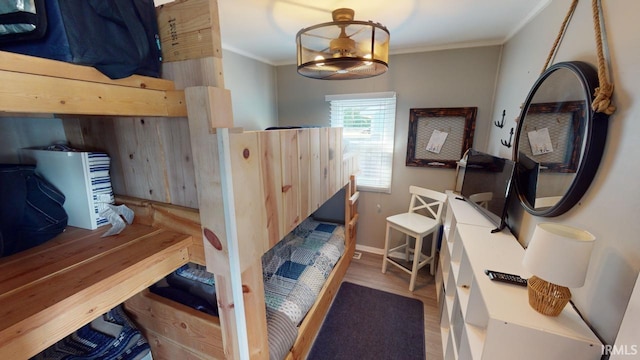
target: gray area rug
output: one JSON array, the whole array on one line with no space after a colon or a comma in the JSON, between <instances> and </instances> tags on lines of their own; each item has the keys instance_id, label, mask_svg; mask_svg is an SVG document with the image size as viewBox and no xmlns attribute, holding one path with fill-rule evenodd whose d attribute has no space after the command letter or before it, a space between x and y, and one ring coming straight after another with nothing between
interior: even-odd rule
<instances>
[{"instance_id":1,"label":"gray area rug","mask_svg":"<svg viewBox=\"0 0 640 360\"><path fill-rule=\"evenodd\" d=\"M308 357L309 360L347 359L351 360L386 359L400 359L404 360L415 359L425 360L423 303L419 300L405 297L346 282L343 282L322 326Z\"/></svg>"}]
</instances>

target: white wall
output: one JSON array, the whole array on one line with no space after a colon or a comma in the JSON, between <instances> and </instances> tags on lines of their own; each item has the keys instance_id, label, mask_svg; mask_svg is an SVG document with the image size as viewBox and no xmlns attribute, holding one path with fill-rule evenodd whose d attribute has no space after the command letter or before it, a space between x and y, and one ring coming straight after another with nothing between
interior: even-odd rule
<instances>
[{"instance_id":1,"label":"white wall","mask_svg":"<svg viewBox=\"0 0 640 360\"><path fill-rule=\"evenodd\" d=\"M261 130L278 124L276 82L276 72L273 66L242 56L227 50L223 50L223 72L225 87L231 91L234 126L242 127L246 130Z\"/></svg>"},{"instance_id":2,"label":"white wall","mask_svg":"<svg viewBox=\"0 0 640 360\"><path fill-rule=\"evenodd\" d=\"M635 183L640 175L637 158L640 153L640 143L637 139L640 132L640 89L638 85L640 81L640 23L636 15L640 13L640 2L627 0L603 1L615 92L613 100L618 109L609 119L609 133L601 165L592 184L578 205L565 214L554 218L540 218L524 213L519 206L512 206L519 239L524 244L528 243L535 224L548 221L561 223L586 229L597 237L585 286L579 289L572 289L575 303L586 318L608 344L614 341L640 266L640 188ZM508 128L517 126L513 121L531 86L539 75L571 0L554 0L538 16L505 44L499 75L494 112L498 113L505 109L510 123L504 130L492 126L488 149L493 153L509 158L510 154L505 148L496 145L499 138L505 138ZM578 60L597 65L591 6L591 1L581 1L578 6L554 62Z\"/></svg>"},{"instance_id":3,"label":"white wall","mask_svg":"<svg viewBox=\"0 0 640 360\"><path fill-rule=\"evenodd\" d=\"M493 46L390 56L389 71L381 76L367 79L343 81L330 81L305 78L297 74L295 65L277 67L279 126L306 125L329 125L329 107L324 95L333 94L396 91L397 101L392 189L390 194L366 192L361 193L359 207L360 217L357 244L381 250L384 246L385 218L408 209L409 196L408 189L410 185L422 186L440 191L455 188L455 169L441 169L405 166L410 108L478 107L474 145L477 149L485 149L492 121L492 107L495 83L501 47Z\"/></svg>"},{"instance_id":4,"label":"white wall","mask_svg":"<svg viewBox=\"0 0 640 360\"><path fill-rule=\"evenodd\" d=\"M66 137L61 120L43 116L36 118L20 118L0 117L0 151L0 163L14 164L19 163L19 149L23 148L32 147L48 146L54 143L62 143L66 142Z\"/></svg>"}]
</instances>

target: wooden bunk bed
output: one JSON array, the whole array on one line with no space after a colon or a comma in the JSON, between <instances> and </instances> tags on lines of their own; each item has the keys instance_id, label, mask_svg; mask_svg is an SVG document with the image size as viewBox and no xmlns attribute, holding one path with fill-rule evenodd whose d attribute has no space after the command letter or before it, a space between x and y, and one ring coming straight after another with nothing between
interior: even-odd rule
<instances>
[{"instance_id":1,"label":"wooden bunk bed","mask_svg":"<svg viewBox=\"0 0 640 360\"><path fill-rule=\"evenodd\" d=\"M125 307L136 323L140 325L145 335L150 341L154 355L161 359L199 359L224 358L224 350L222 344L222 329L219 318L198 311L145 290L137 294L125 302ZM353 176L345 187L345 252L326 281L315 303L298 328L298 336L286 359L303 359L309 351L322 322L346 272L355 250L356 228L358 219L357 206L359 194L356 190ZM200 227L197 210L123 197L118 197L118 201L126 204L140 214L139 221L150 226L161 223L167 224L170 229L187 229L197 240ZM201 248L192 249L191 261L200 264L204 257ZM345 165L350 167L350 160L346 160Z\"/></svg>"},{"instance_id":2,"label":"wooden bunk bed","mask_svg":"<svg viewBox=\"0 0 640 360\"><path fill-rule=\"evenodd\" d=\"M229 91L224 88L216 1L181 0L158 9L160 31L186 41L163 42L165 80L138 76L112 81L93 69L60 62L0 52L0 117L55 115L62 119L68 141L77 148L106 150L112 158L112 184L118 200L136 210L136 221L117 237L101 238L104 228L93 231L71 228L46 244L0 260L0 358L29 358L109 309L126 301L133 310L140 299L148 300L141 312L167 322L162 330L155 329L139 315L141 326L149 336L155 359L197 358L269 358L260 256L340 189L346 186L345 206L348 248L322 290L321 295L300 328L300 334L288 357L298 359L306 354L346 270L355 246L357 192L352 175L356 170L353 158L341 159L341 130L331 128L248 132L233 128ZM143 290L187 262L203 263L216 277L220 317L212 319Z\"/></svg>"}]
</instances>

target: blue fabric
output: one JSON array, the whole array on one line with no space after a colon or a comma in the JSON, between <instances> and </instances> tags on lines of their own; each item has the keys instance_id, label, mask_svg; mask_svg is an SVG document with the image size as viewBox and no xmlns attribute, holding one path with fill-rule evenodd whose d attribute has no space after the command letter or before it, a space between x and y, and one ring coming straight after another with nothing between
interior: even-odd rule
<instances>
[{"instance_id":1,"label":"blue fabric","mask_svg":"<svg viewBox=\"0 0 640 360\"><path fill-rule=\"evenodd\" d=\"M320 231L328 233L333 233L336 227L336 225L333 225L321 223L322 224L318 224L318 225L315 229L315 231Z\"/></svg>"},{"instance_id":2,"label":"blue fabric","mask_svg":"<svg viewBox=\"0 0 640 360\"><path fill-rule=\"evenodd\" d=\"M51 239L61 233L67 225L68 217L63 207L65 196L45 179L35 173L35 165L22 165L2 164L0 168L0 219L0 230L2 242L0 246L0 256L7 256L43 243Z\"/></svg>"},{"instance_id":3,"label":"blue fabric","mask_svg":"<svg viewBox=\"0 0 640 360\"><path fill-rule=\"evenodd\" d=\"M121 305L102 315L104 321L113 324L121 326L121 332L115 337L92 328L91 323L82 327L72 334L66 337L44 351L32 358L32 360L134 360L139 359L150 351L148 342L126 315Z\"/></svg>"},{"instance_id":4,"label":"blue fabric","mask_svg":"<svg viewBox=\"0 0 640 360\"><path fill-rule=\"evenodd\" d=\"M289 261L286 261L279 267L275 274L284 277L291 279L298 279L306 267L305 265L300 264Z\"/></svg>"},{"instance_id":5,"label":"blue fabric","mask_svg":"<svg viewBox=\"0 0 640 360\"><path fill-rule=\"evenodd\" d=\"M262 260L267 317L269 350L270 359L280 359L284 357L295 341L295 329L314 303L331 270L342 255L345 249L344 227L334 224L322 223L309 218L300 224L290 233L263 256Z\"/></svg>"},{"instance_id":6,"label":"blue fabric","mask_svg":"<svg viewBox=\"0 0 640 360\"><path fill-rule=\"evenodd\" d=\"M319 222L309 218L300 224L262 257L265 294L268 320L273 313L278 311L286 313L293 322L297 324L313 304L323 284L344 251L344 227L335 224Z\"/></svg>"}]
</instances>

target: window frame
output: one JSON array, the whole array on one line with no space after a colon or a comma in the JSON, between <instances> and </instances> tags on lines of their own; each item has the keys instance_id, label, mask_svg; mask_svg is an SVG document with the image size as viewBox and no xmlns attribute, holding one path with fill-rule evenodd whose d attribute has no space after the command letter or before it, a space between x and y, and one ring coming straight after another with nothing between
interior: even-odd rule
<instances>
[{"instance_id":1,"label":"window frame","mask_svg":"<svg viewBox=\"0 0 640 360\"><path fill-rule=\"evenodd\" d=\"M343 127L343 143L352 148L362 146L371 149L357 151L359 161L358 190L372 192L391 193L393 173L393 166L395 143L395 130L397 102L396 92L376 92L368 93L326 95L325 100L330 103L330 123L332 127ZM338 113L357 107L362 108L352 113L352 121L357 121L367 117L372 116L368 132L364 130L359 137L346 129L366 129L366 127L356 126L345 126L345 118ZM367 135L370 141L361 141ZM374 107L381 107L379 111L375 111ZM381 150L372 152L371 148ZM374 165L377 161L380 164ZM364 112L368 114L361 115Z\"/></svg>"}]
</instances>

